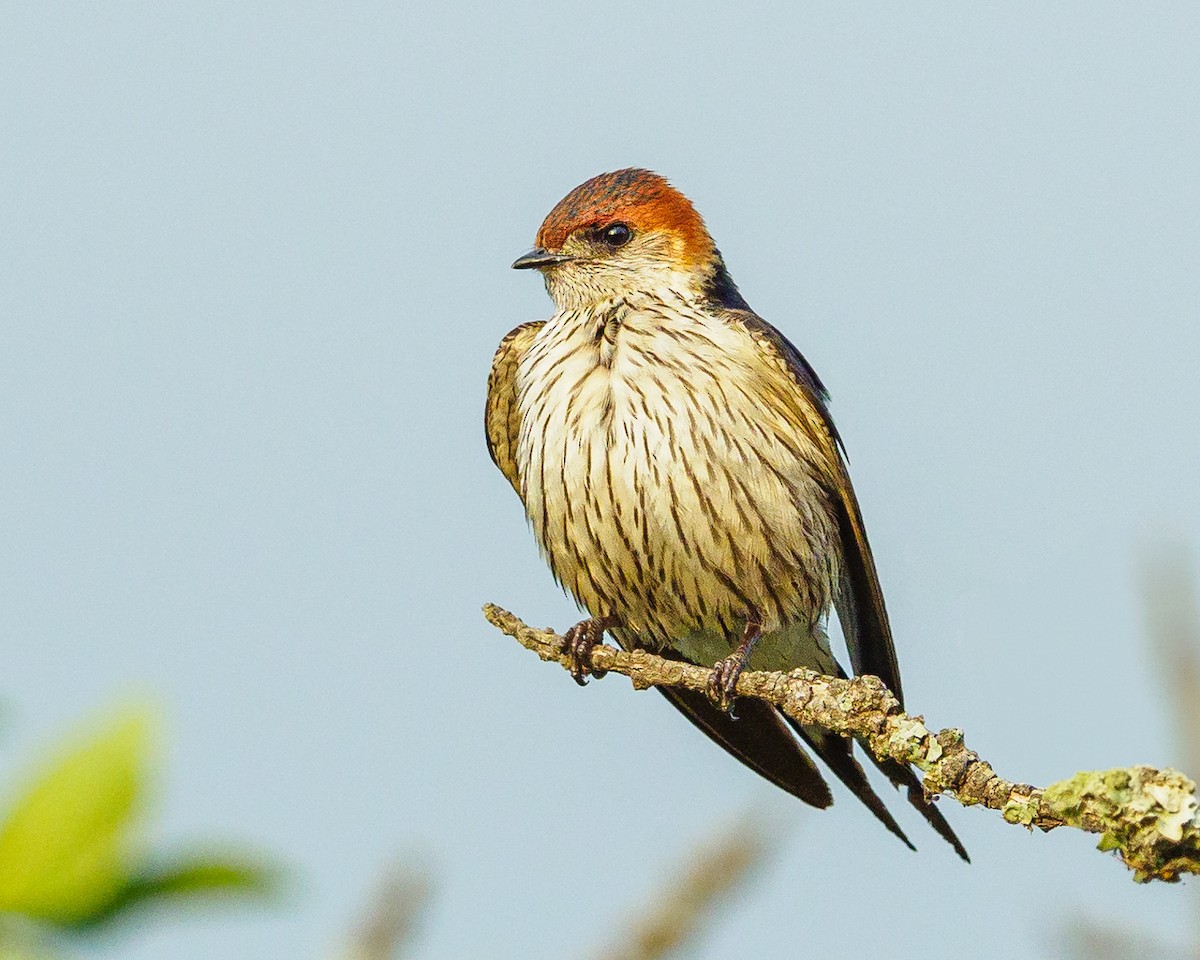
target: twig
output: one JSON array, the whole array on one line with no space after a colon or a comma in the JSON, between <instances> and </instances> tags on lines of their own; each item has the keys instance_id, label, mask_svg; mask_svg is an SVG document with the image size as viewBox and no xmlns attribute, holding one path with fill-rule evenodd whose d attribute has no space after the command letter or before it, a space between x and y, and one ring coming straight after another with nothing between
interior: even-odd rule
<instances>
[{"instance_id":1,"label":"twig","mask_svg":"<svg viewBox=\"0 0 1200 960\"><path fill-rule=\"evenodd\" d=\"M681 953L689 944L693 944L754 870L766 859L769 849L765 831L752 823L741 822L737 830L716 830L714 839L694 851L690 862L649 898L643 908L628 924L615 944L596 956L598 960L658 960Z\"/></svg>"},{"instance_id":2,"label":"twig","mask_svg":"<svg viewBox=\"0 0 1200 960\"><path fill-rule=\"evenodd\" d=\"M345 941L333 955L338 960L394 960L400 956L412 938L430 897L430 881L426 875L400 862L395 862L381 880L377 890Z\"/></svg>"},{"instance_id":3,"label":"twig","mask_svg":"<svg viewBox=\"0 0 1200 960\"><path fill-rule=\"evenodd\" d=\"M1200 873L1200 810L1193 781L1175 771L1145 766L1083 773L1045 788L1005 780L965 744L961 729L928 730L921 717L904 713L880 679L868 675L845 680L798 668L788 673L747 671L738 678L736 695L757 698L772 704L797 721L858 739L875 757L913 764L923 771L926 796L949 795L965 806L978 805L1001 812L1006 821L1048 831L1066 825L1101 835L1098 849L1116 851L1139 883L1154 880L1177 881L1183 873ZM591 651L592 670L625 674L638 690L658 685L706 691L711 670L638 650L626 652L604 644ZM483 609L488 621L541 658L569 668L562 638L551 629L532 629L514 615L491 603Z\"/></svg>"}]
</instances>

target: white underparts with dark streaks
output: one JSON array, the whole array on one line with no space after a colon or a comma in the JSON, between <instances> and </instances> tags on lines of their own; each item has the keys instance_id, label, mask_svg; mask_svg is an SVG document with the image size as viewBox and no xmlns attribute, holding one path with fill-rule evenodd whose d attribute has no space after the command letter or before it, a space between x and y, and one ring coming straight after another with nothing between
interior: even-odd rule
<instances>
[{"instance_id":1,"label":"white underparts with dark streaks","mask_svg":"<svg viewBox=\"0 0 1200 960\"><path fill-rule=\"evenodd\" d=\"M516 378L522 427L516 454L524 502L538 542L558 580L592 616L614 616L638 646L670 646L705 664L731 651L749 617L757 615L765 628L751 665L772 670L807 665L828 672L833 666L822 626L837 586L838 533L825 482L832 445L818 443L786 369L771 363L744 324L670 289L559 312L545 324L522 359Z\"/></svg>"}]
</instances>

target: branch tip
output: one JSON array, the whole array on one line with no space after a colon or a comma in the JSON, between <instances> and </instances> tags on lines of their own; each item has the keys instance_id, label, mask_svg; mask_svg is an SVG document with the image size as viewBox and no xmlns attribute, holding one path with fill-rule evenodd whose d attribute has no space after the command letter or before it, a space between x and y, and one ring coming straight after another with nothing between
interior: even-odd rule
<instances>
[{"instance_id":1,"label":"branch tip","mask_svg":"<svg viewBox=\"0 0 1200 960\"><path fill-rule=\"evenodd\" d=\"M912 764L923 772L926 798L946 795L966 806L979 806L998 811L1007 822L1048 831L1065 825L1100 835L1098 849L1116 852L1138 882L1177 881L1185 874L1200 874L1200 810L1194 782L1177 771L1146 766L1080 773L1043 789L1002 779L985 760L966 746L962 730L953 727L932 733L921 716L906 714L881 680L871 675L847 679L825 676L805 668L783 673L745 670L737 680L736 695L756 698L772 704L793 720L856 739L877 758ZM623 674L639 689L663 685L706 692L711 669L661 657L644 650L626 651L600 644L591 652L591 669ZM487 603L482 610L490 623L544 660L570 667L562 637L550 629L535 630L498 605Z\"/></svg>"}]
</instances>

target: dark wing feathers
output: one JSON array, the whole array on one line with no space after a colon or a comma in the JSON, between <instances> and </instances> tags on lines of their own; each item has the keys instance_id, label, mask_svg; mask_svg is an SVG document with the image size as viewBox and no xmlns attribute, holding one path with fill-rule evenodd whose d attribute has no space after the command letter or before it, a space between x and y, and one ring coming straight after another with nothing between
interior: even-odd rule
<instances>
[{"instance_id":1,"label":"dark wing feathers","mask_svg":"<svg viewBox=\"0 0 1200 960\"><path fill-rule=\"evenodd\" d=\"M922 785L912 768L893 760L880 760L868 751L867 755L874 766L885 775L897 789L903 788L910 805L920 813L933 829L949 843L963 860L969 863L971 858L948 822L934 803L926 799ZM839 665L837 673L839 677L845 678L845 674ZM844 747L849 753L849 741L843 740ZM867 803L868 807L875 811L871 804ZM856 796L860 796L855 790Z\"/></svg>"},{"instance_id":2,"label":"dark wing feathers","mask_svg":"<svg viewBox=\"0 0 1200 960\"><path fill-rule=\"evenodd\" d=\"M811 409L818 413L829 441L830 486L837 515L842 553L842 571L835 600L854 674L873 674L882 679L903 707L903 697L898 664L883 595L855 493L848 474L843 445L828 410L828 394L812 367L795 346L770 324L749 310L730 310L729 315L745 326L764 348L772 351L791 375ZM806 739L834 772L889 829L908 842L871 790L861 768L851 755L848 741L812 734L797 726L797 732ZM893 761L880 761L871 756L872 763L898 788L904 787L909 802L964 860L970 861L967 852L942 814L925 798L919 779L911 768Z\"/></svg>"},{"instance_id":3,"label":"dark wing feathers","mask_svg":"<svg viewBox=\"0 0 1200 960\"><path fill-rule=\"evenodd\" d=\"M737 702L737 720L715 707L705 694L677 688L658 687L659 691L699 729L741 762L780 788L812 806L826 808L832 804L832 796L819 770L784 723L781 714L772 706L761 701L744 699Z\"/></svg>"},{"instance_id":4,"label":"dark wing feathers","mask_svg":"<svg viewBox=\"0 0 1200 960\"><path fill-rule=\"evenodd\" d=\"M835 602L842 625L854 673L878 675L902 704L900 675L882 592L857 501L848 475L841 441L828 409L828 393L812 368L795 346L770 324L750 311L730 311L730 316L741 322L766 349L773 351L799 387L808 406L818 414L828 438L829 482L837 515L842 549L843 569Z\"/></svg>"},{"instance_id":5,"label":"dark wing feathers","mask_svg":"<svg viewBox=\"0 0 1200 960\"><path fill-rule=\"evenodd\" d=\"M903 707L903 695L897 659L882 592L856 498L847 476L844 463L839 462L840 469L838 522L841 539L843 564L837 597L835 603L844 633L853 671L856 675L868 674L880 677Z\"/></svg>"},{"instance_id":6,"label":"dark wing feathers","mask_svg":"<svg viewBox=\"0 0 1200 960\"><path fill-rule=\"evenodd\" d=\"M871 786L862 767L853 754L850 741L836 734L816 728L807 728L788 717L781 715L790 727L807 743L842 782L894 836L898 837L911 851L916 849ZM740 713L740 701L738 707Z\"/></svg>"},{"instance_id":7,"label":"dark wing feathers","mask_svg":"<svg viewBox=\"0 0 1200 960\"><path fill-rule=\"evenodd\" d=\"M891 760L881 761L867 753L873 763L898 789L903 788L909 803L944 840L949 843L960 858L967 863L971 862L969 854L949 823L935 804L926 798L922 784L912 768Z\"/></svg>"}]
</instances>

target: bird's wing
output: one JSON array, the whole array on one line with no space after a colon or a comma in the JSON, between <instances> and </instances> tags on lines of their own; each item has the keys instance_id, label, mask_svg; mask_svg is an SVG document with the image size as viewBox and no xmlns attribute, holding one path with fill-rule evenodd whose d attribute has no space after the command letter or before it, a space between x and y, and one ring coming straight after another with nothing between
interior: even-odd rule
<instances>
[{"instance_id":1,"label":"bird's wing","mask_svg":"<svg viewBox=\"0 0 1200 960\"><path fill-rule=\"evenodd\" d=\"M489 377L484 422L489 453L497 466L520 496L520 481L516 457L516 450L521 424L516 382L516 373L522 357L546 321L534 321L517 326L502 339L494 356Z\"/></svg>"},{"instance_id":2,"label":"bird's wing","mask_svg":"<svg viewBox=\"0 0 1200 960\"><path fill-rule=\"evenodd\" d=\"M828 394L812 367L793 344L769 323L748 310L730 311L796 386L797 414L826 455L827 478L837 514L844 567L834 599L855 674L871 674L880 678L903 705L900 676L884 600L858 504L848 473L842 443L828 409ZM791 724L846 785L896 834L909 843L872 791L859 764L852 758L849 742ZM881 761L870 755L872 762L896 787L905 789L909 801L964 860L970 861L967 852L941 813L925 797L916 774L908 766L892 761Z\"/></svg>"},{"instance_id":3,"label":"bird's wing","mask_svg":"<svg viewBox=\"0 0 1200 960\"><path fill-rule=\"evenodd\" d=\"M854 673L877 675L902 704L901 680L885 604L857 500L849 477L841 441L828 410L828 394L815 372L795 346L770 324L751 311L730 311L730 315L743 324L766 354L774 359L781 375L789 377L796 387L797 418L806 425L824 454L826 477L836 513L842 550L842 570L835 599Z\"/></svg>"},{"instance_id":4,"label":"bird's wing","mask_svg":"<svg viewBox=\"0 0 1200 960\"><path fill-rule=\"evenodd\" d=\"M660 693L701 731L742 763L783 790L814 807L827 808L833 801L828 785L802 745L807 743L869 811L910 849L916 849L872 787L851 749L850 741L828 731L804 727L763 701L745 698L737 702L736 718L716 707L704 693L677 688L657 687ZM875 766L882 771L897 788L904 788L909 802L955 850L963 860L970 862L967 852L939 810L925 798L919 779L910 768L891 760L881 761L868 754ZM628 650L635 646L624 631L615 631L618 641Z\"/></svg>"},{"instance_id":5,"label":"bird's wing","mask_svg":"<svg viewBox=\"0 0 1200 960\"><path fill-rule=\"evenodd\" d=\"M832 796L822 775L797 739L789 731L781 714L772 706L760 700L746 699L738 701L736 719L718 708L702 693L678 688L658 687L659 691L697 727L738 760L777 786L812 806L826 808L832 804Z\"/></svg>"}]
</instances>

